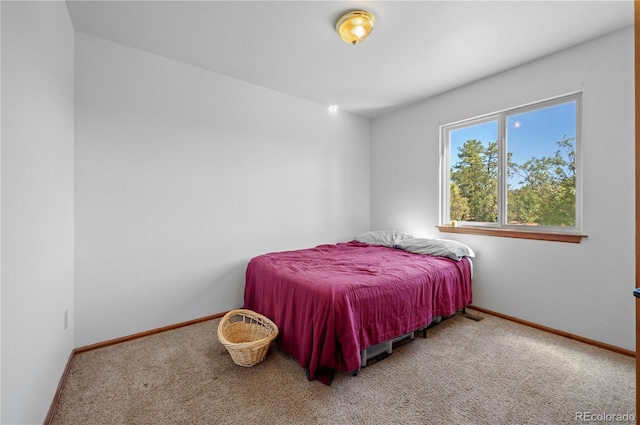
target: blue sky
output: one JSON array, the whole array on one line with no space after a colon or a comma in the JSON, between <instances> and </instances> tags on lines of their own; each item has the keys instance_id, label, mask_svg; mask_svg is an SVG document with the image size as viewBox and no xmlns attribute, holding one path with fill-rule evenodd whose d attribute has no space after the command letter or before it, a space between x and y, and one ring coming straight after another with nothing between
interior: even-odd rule
<instances>
[{"instance_id":1,"label":"blue sky","mask_svg":"<svg viewBox=\"0 0 640 425\"><path fill-rule=\"evenodd\" d=\"M576 102L572 101L540 109L507 116L507 140L508 148L512 155L512 160L518 164L522 164L533 156L553 156L558 149L557 142L567 137L576 137ZM489 143L497 141L498 127L498 121L490 121L479 125L457 129L450 132L450 155L451 165L458 162L458 150L467 140L476 139L482 141L485 146Z\"/></svg>"},{"instance_id":2,"label":"blue sky","mask_svg":"<svg viewBox=\"0 0 640 425\"><path fill-rule=\"evenodd\" d=\"M513 153L512 160L519 164L534 156L553 156L558 149L557 142L562 140L566 137L576 137L576 102L569 102L542 109L526 112L522 114L512 115L507 118L507 138L509 151Z\"/></svg>"}]
</instances>

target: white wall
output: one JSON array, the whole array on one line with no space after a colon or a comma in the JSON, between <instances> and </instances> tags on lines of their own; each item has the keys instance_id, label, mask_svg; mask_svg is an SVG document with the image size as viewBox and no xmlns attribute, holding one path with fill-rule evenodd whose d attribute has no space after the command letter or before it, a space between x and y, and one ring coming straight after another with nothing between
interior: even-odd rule
<instances>
[{"instance_id":1,"label":"white wall","mask_svg":"<svg viewBox=\"0 0 640 425\"><path fill-rule=\"evenodd\" d=\"M631 350L635 350L633 289L635 285L634 98L634 28L629 28L422 102L372 122L372 228L403 230L419 236L455 239L468 243L477 253L474 271L474 305L598 341ZM583 91L584 232L589 236L578 244L438 233L439 189L439 125L461 120L579 90Z\"/></svg>"},{"instance_id":2,"label":"white wall","mask_svg":"<svg viewBox=\"0 0 640 425\"><path fill-rule=\"evenodd\" d=\"M254 256L271 251L295 249L346 240L369 228L370 170L370 121L343 112L332 116L324 107L194 67L78 32L76 36L76 183L75 259L76 347L242 307L246 264Z\"/></svg>"},{"instance_id":3,"label":"white wall","mask_svg":"<svg viewBox=\"0 0 640 425\"><path fill-rule=\"evenodd\" d=\"M1 363L2 377L1 422L7 424L37 424L44 420L73 347L73 151L73 121L74 115L73 76L74 33L64 2L3 2L0 6L2 10L2 56L1 227L1 293ZM64 329L64 310L71 314L68 330Z\"/></svg>"}]
</instances>

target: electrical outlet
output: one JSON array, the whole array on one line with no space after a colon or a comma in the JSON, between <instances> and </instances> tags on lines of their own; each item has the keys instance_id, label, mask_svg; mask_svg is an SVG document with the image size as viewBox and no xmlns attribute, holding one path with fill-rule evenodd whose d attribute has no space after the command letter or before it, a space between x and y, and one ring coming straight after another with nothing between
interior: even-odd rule
<instances>
[{"instance_id":1,"label":"electrical outlet","mask_svg":"<svg viewBox=\"0 0 640 425\"><path fill-rule=\"evenodd\" d=\"M68 327L68 308L64 313L64 329L65 331Z\"/></svg>"}]
</instances>

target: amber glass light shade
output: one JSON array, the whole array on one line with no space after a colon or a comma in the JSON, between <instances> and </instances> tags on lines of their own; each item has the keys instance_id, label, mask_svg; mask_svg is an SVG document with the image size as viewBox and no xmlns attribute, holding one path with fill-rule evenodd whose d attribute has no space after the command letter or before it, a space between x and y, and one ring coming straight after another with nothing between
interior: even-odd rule
<instances>
[{"instance_id":1,"label":"amber glass light shade","mask_svg":"<svg viewBox=\"0 0 640 425\"><path fill-rule=\"evenodd\" d=\"M354 45L361 42L369 36L375 24L375 18L367 11L358 10L349 12L339 18L336 23L336 29L342 39L347 43Z\"/></svg>"}]
</instances>

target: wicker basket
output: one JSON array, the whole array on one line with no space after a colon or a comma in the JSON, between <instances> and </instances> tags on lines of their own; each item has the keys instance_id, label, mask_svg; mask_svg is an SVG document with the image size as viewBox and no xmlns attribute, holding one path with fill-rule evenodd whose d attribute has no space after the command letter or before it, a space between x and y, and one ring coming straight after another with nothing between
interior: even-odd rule
<instances>
[{"instance_id":1,"label":"wicker basket","mask_svg":"<svg viewBox=\"0 0 640 425\"><path fill-rule=\"evenodd\" d=\"M271 343L277 336L279 332L278 327L268 318L250 310L242 309L229 311L220 322L217 330L217 334L220 341L227 349L235 363L241 366L250 367L264 360L268 352Z\"/></svg>"}]
</instances>

